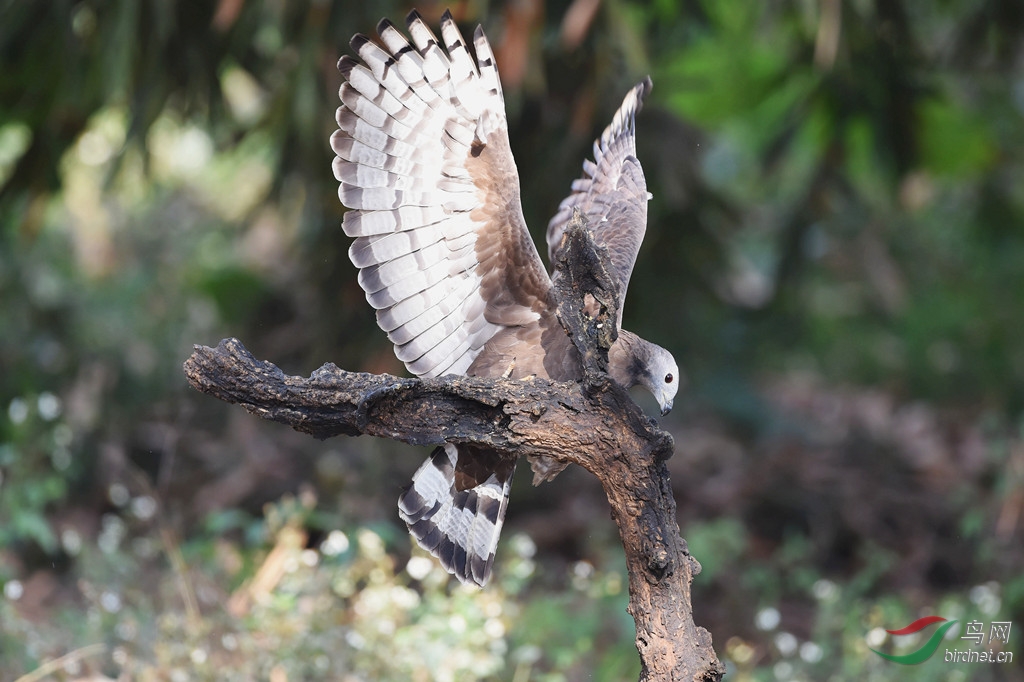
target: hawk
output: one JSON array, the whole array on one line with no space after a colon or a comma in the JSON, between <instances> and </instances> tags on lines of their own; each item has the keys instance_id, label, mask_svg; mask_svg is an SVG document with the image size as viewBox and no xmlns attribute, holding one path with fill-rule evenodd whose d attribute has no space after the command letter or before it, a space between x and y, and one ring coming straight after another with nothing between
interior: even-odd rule
<instances>
[{"instance_id":1,"label":"hawk","mask_svg":"<svg viewBox=\"0 0 1024 682\"><path fill-rule=\"evenodd\" d=\"M551 276L546 270L526 226L520 202L520 182L510 146L503 96L493 52L480 26L475 30L472 53L448 11L441 19L441 42L414 9L407 18L409 38L385 18L377 25L380 46L359 33L349 43L359 59L344 55L337 64L343 78L336 118L339 129L331 137L340 201L347 207L342 228L354 240L348 253L378 322L409 371L417 376L542 377L563 381L581 379L580 355L556 318ZM462 582L483 586L490 576L516 461L486 448L451 442L434 450L399 499L400 514L419 544ZM556 264L563 232L575 209L583 213L596 242L608 248L610 271L617 277L623 298L646 227L648 191L635 148L635 115L652 85L649 78L632 88L593 148L594 159L583 161L583 171L547 228L549 263ZM676 362L667 350L622 329L609 353L609 374L624 387L644 386L655 396L664 415L671 409L680 378ZM534 461L535 484L554 477L565 465Z\"/></svg>"}]
</instances>

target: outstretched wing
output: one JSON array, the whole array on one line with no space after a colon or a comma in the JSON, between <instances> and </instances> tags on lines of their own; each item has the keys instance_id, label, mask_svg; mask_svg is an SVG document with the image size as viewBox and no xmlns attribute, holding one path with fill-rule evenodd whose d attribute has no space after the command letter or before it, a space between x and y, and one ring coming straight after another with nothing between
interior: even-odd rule
<instances>
[{"instance_id":1,"label":"outstretched wing","mask_svg":"<svg viewBox=\"0 0 1024 682\"><path fill-rule=\"evenodd\" d=\"M579 208L585 216L596 243L608 248L611 268L620 282L620 297L623 301L634 264L646 230L648 193L644 175L636 155L635 136L635 115L653 85L649 77L629 91L609 126L594 144L594 161L584 160L583 176L572 183L572 192L561 204L548 226L547 239L550 264L555 269L563 234L575 208ZM620 304L619 317L620 325L622 309Z\"/></svg>"},{"instance_id":2,"label":"outstretched wing","mask_svg":"<svg viewBox=\"0 0 1024 682\"><path fill-rule=\"evenodd\" d=\"M336 131L330 140L336 155L334 170L342 203L349 208L342 227L355 240L350 249L350 260L360 269L359 282L400 358L411 372L424 377L465 373L489 339L504 328L535 323L548 301L550 281L526 227L520 203L518 174L510 148L502 94L492 51L480 27L474 35L475 60L449 12L440 22L445 50L415 10L406 18L412 42L385 19L377 26L383 49L359 34L350 43L363 62L344 56L338 65L344 79Z\"/></svg>"}]
</instances>

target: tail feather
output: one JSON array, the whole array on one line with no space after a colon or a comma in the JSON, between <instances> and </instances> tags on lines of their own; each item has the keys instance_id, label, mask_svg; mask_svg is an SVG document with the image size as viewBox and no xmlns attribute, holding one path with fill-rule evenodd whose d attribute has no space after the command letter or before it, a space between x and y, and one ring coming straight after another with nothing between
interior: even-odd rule
<instances>
[{"instance_id":1,"label":"tail feather","mask_svg":"<svg viewBox=\"0 0 1024 682\"><path fill-rule=\"evenodd\" d=\"M461 582L483 586L489 579L508 501L512 469L501 480L494 472L480 485L461 491L456 489L456 471L459 455L458 447L452 443L436 449L415 474L411 485L404 491L399 500L400 515L419 544L439 559L444 568L455 575Z\"/></svg>"}]
</instances>

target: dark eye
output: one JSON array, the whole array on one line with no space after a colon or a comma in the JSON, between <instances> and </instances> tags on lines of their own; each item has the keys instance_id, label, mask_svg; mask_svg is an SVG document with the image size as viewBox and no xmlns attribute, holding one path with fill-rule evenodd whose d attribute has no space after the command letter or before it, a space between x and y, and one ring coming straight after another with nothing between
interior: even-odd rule
<instances>
[{"instance_id":1,"label":"dark eye","mask_svg":"<svg viewBox=\"0 0 1024 682\"><path fill-rule=\"evenodd\" d=\"M673 374L670 373L665 375L665 383L669 384L673 382L674 379Z\"/></svg>"}]
</instances>

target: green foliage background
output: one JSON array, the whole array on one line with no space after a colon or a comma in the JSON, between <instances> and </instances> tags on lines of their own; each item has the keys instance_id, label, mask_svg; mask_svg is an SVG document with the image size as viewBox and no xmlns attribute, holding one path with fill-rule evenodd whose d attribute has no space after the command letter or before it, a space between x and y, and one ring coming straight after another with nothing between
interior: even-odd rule
<instances>
[{"instance_id":1,"label":"green foliage background","mask_svg":"<svg viewBox=\"0 0 1024 682\"><path fill-rule=\"evenodd\" d=\"M235 335L257 354L298 375L329 361L356 370L401 372L354 279L330 165L338 76L334 66L353 32L369 33L382 15L398 21L411 7L394 1L0 1L0 611L0 677L165 679L624 679L637 676L621 557L599 488L579 471L537 490L518 480L494 585L481 593L454 587L414 550L394 515L394 498L424 454L386 442L316 442L222 406L186 388L180 365L193 345ZM696 621L708 628L732 679L1012 679L1011 667L943 663L901 669L870 653L869 646L903 654L922 643L884 635L922 615L1017 624L1002 649L1024 656L1024 340L1024 7L1011 0L769 0L452 2L464 31L482 22L498 52L528 222L538 238L625 90L649 72L656 88L638 122L639 152L653 196L648 231L626 304L626 326L672 349L690 379L666 425L677 435L673 471L683 533L705 570L694 582ZM418 7L434 24L444 7L431 1Z\"/></svg>"}]
</instances>

